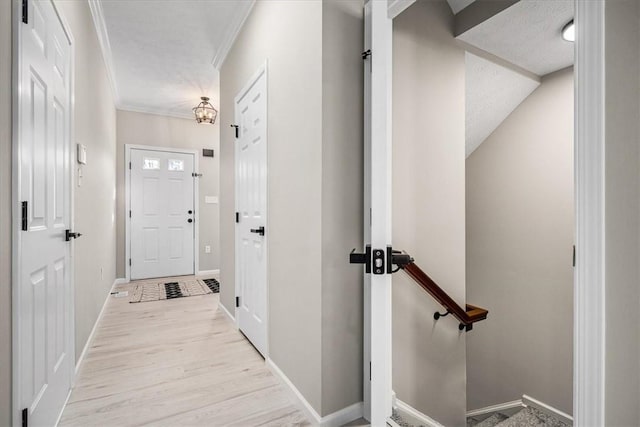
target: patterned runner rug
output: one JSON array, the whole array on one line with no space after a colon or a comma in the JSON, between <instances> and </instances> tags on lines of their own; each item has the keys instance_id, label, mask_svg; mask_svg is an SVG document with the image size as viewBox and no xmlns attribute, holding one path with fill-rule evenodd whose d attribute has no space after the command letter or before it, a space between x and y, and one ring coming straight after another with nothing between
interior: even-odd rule
<instances>
[{"instance_id":1,"label":"patterned runner rug","mask_svg":"<svg viewBox=\"0 0 640 427\"><path fill-rule=\"evenodd\" d=\"M131 295L130 303L135 303L164 300L185 297L217 293L219 292L219 282L215 279L208 279L202 280L194 278L180 280L140 283L135 288Z\"/></svg>"}]
</instances>

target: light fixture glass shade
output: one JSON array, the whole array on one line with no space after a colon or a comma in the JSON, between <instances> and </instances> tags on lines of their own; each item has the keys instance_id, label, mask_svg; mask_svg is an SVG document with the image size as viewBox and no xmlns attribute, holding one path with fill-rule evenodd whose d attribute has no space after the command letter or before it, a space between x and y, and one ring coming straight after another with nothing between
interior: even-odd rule
<instances>
[{"instance_id":1,"label":"light fixture glass shade","mask_svg":"<svg viewBox=\"0 0 640 427\"><path fill-rule=\"evenodd\" d=\"M197 123L206 124L214 124L217 117L218 111L208 102L210 98L206 97L201 97L201 101L193 110Z\"/></svg>"},{"instance_id":2,"label":"light fixture glass shade","mask_svg":"<svg viewBox=\"0 0 640 427\"><path fill-rule=\"evenodd\" d=\"M562 30L562 35L563 39L570 42L574 42L575 40L575 28L574 21L572 20L564 26Z\"/></svg>"}]
</instances>

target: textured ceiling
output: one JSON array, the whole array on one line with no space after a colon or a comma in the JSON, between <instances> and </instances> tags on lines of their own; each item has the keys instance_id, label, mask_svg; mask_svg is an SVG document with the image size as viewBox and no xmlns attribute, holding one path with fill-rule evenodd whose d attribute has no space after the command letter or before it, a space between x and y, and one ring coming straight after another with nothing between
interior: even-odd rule
<instances>
[{"instance_id":1,"label":"textured ceiling","mask_svg":"<svg viewBox=\"0 0 640 427\"><path fill-rule=\"evenodd\" d=\"M247 0L218 0L214 1L182 0L151 1L147 0L93 0L92 11L96 20L96 3L98 11L98 27L103 26L103 50L107 50L105 57L111 70L116 91L118 108L123 109L186 117L191 117L191 110L199 101L200 96L209 96L213 105L217 108L219 100L219 74L214 65L220 64L254 2Z\"/></svg>"},{"instance_id":2,"label":"textured ceiling","mask_svg":"<svg viewBox=\"0 0 640 427\"><path fill-rule=\"evenodd\" d=\"M468 157L513 111L523 101L539 86L539 82L505 67L467 52L465 57L466 67L466 113L465 117L466 137L466 156Z\"/></svg>"},{"instance_id":3,"label":"textured ceiling","mask_svg":"<svg viewBox=\"0 0 640 427\"><path fill-rule=\"evenodd\" d=\"M475 1L476 0L447 0L448 3L454 14L458 14L457 13L465 8Z\"/></svg>"},{"instance_id":4,"label":"textured ceiling","mask_svg":"<svg viewBox=\"0 0 640 427\"><path fill-rule=\"evenodd\" d=\"M574 17L574 0L521 0L477 26L460 35L458 39L490 53L540 76L547 74L572 65L574 60L574 44L563 40L561 36L561 29Z\"/></svg>"}]
</instances>

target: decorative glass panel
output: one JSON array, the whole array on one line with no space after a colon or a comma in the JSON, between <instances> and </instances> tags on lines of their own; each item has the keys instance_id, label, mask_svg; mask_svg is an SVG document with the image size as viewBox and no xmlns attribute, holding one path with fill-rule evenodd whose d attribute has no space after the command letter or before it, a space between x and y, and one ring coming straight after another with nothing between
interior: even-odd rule
<instances>
[{"instance_id":1,"label":"decorative glass panel","mask_svg":"<svg viewBox=\"0 0 640 427\"><path fill-rule=\"evenodd\" d=\"M184 171L184 160L170 159L168 161L168 170L171 171Z\"/></svg>"},{"instance_id":2,"label":"decorative glass panel","mask_svg":"<svg viewBox=\"0 0 640 427\"><path fill-rule=\"evenodd\" d=\"M154 158L146 158L145 156L143 163L143 169L146 170L159 170L160 168L160 159Z\"/></svg>"}]
</instances>

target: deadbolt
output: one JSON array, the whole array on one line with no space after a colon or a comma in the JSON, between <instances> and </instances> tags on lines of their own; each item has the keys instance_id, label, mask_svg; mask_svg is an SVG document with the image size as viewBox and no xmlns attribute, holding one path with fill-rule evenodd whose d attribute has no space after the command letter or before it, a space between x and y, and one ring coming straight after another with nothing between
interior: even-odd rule
<instances>
[{"instance_id":1,"label":"deadbolt","mask_svg":"<svg viewBox=\"0 0 640 427\"><path fill-rule=\"evenodd\" d=\"M193 221L194 220L190 218L186 221L189 223L192 223Z\"/></svg>"}]
</instances>

